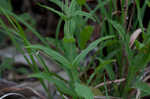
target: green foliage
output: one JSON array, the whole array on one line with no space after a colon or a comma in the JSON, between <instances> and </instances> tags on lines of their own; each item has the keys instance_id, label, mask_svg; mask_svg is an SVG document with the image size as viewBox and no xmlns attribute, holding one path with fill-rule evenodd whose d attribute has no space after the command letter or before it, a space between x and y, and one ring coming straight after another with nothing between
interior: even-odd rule
<instances>
[{"instance_id":1,"label":"green foliage","mask_svg":"<svg viewBox=\"0 0 150 99\"><path fill-rule=\"evenodd\" d=\"M86 0L70 0L72 1L66 0L64 2L60 0L48 0L54 3L60 7L62 11L58 11L48 6L36 3L41 7L46 9L60 16L59 22L57 26L56 33L56 38L46 38L42 37L34 27L35 23L33 19L27 14L19 15L14 14L9 7L9 10L2 6L0 6L0 13L7 18L11 25L11 28L7 26L4 21L0 18L0 23L1 31L10 37L17 49L24 55L25 53L22 49L22 45L26 48L28 54L30 58L24 56L28 63L35 73L29 76L31 77L35 77L39 79L44 88L48 94L50 99L54 99L49 94L48 88L44 82L44 80L47 80L55 85L60 93L75 99L85 98L86 99L93 99L96 92L90 89L95 89L98 96L106 95L108 99L110 95L120 97L126 99L130 96L133 89L138 89L142 92L141 97L150 94L149 86L145 83L143 83L139 77L143 76L143 71L148 64L150 60L150 31L150 23L146 30L142 22L146 6L149 5L149 1L145 1L143 7L140 7L140 0L135 0L136 6L133 11L138 13L133 13L133 19L131 20L132 26L128 28L126 17L131 18L128 13L130 9L128 9L131 5L132 8L132 3L133 2L129 1L126 6L125 0L121 2L121 8L120 15L112 13L115 11L119 11L116 4L117 0L98 0L96 5L94 9L91 9ZM45 62L40 56L39 52L45 55L49 56L49 58L54 60L67 74L69 78L68 82L65 80L56 73L51 72ZM142 32L141 36L142 40L136 39L134 43L134 48L129 48L131 32L132 34L137 28L141 28ZM22 24L38 38L42 43L33 45L28 39L26 33L21 24ZM95 22L94 24L99 24L99 30L100 36L97 40L89 42L87 41L91 40L91 36L94 35L95 29L94 25L88 24L88 20ZM126 82L118 84L114 83L108 84L106 80L114 80L125 77ZM96 47L97 50L91 56L87 66L84 67L82 66L87 57ZM63 39L59 40L58 37L60 30L60 28L64 21L64 35ZM45 70L41 73L35 61L34 57L36 57ZM104 83L103 87L98 88L93 87L99 84L99 83ZM83 7L89 10L85 12L82 9ZM51 48L50 45L54 45L55 49ZM124 9L125 5L127 8L127 12ZM97 16L97 12L102 17ZM98 64L94 61L98 59ZM112 91L107 90L109 87ZM0 2L8 2L3 0ZM92 73L90 72L87 73L87 71L92 71ZM20 42L23 44L20 46ZM135 95L132 97L136 97Z\"/></svg>"}]
</instances>

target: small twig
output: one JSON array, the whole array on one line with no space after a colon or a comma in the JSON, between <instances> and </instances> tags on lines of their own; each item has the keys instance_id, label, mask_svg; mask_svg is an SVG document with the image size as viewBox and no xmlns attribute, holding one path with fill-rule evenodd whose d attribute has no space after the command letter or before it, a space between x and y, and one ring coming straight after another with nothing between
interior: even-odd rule
<instances>
[{"instance_id":1,"label":"small twig","mask_svg":"<svg viewBox=\"0 0 150 99\"><path fill-rule=\"evenodd\" d=\"M41 99L46 99L46 97L40 94L40 93L33 89L29 87L22 88L12 87L8 87L10 88L5 88L0 90L1 95L2 94L9 93L7 92L12 93L22 94L26 97L29 97L34 96L39 97Z\"/></svg>"},{"instance_id":2,"label":"small twig","mask_svg":"<svg viewBox=\"0 0 150 99\"><path fill-rule=\"evenodd\" d=\"M149 78L150 80L150 75L146 76L143 80L145 83Z\"/></svg>"},{"instance_id":3,"label":"small twig","mask_svg":"<svg viewBox=\"0 0 150 99\"><path fill-rule=\"evenodd\" d=\"M99 84L95 86L95 88L99 88L100 87L105 85L103 84L109 85L113 83L120 83L125 81L125 78L121 78L123 79L119 79L112 81L108 81L104 83L104 82Z\"/></svg>"},{"instance_id":4,"label":"small twig","mask_svg":"<svg viewBox=\"0 0 150 99\"><path fill-rule=\"evenodd\" d=\"M38 92L32 88L28 87L25 88L30 90L37 96L41 99L46 99L46 97L42 95Z\"/></svg>"},{"instance_id":5,"label":"small twig","mask_svg":"<svg viewBox=\"0 0 150 99\"><path fill-rule=\"evenodd\" d=\"M112 11L112 16L116 15L121 13L122 12L118 10L113 12Z\"/></svg>"},{"instance_id":6,"label":"small twig","mask_svg":"<svg viewBox=\"0 0 150 99\"><path fill-rule=\"evenodd\" d=\"M0 97L0 99L3 99L9 96L18 96L24 98L22 99L27 99L24 95L17 93L8 93Z\"/></svg>"},{"instance_id":7,"label":"small twig","mask_svg":"<svg viewBox=\"0 0 150 99\"><path fill-rule=\"evenodd\" d=\"M137 89L136 99L140 99L140 95L141 93L140 89Z\"/></svg>"}]
</instances>

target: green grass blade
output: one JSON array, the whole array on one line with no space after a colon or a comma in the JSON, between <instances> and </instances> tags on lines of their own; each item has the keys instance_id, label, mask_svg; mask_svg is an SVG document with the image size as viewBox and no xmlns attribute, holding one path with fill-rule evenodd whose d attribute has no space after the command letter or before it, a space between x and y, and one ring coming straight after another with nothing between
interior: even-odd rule
<instances>
[{"instance_id":1,"label":"green grass blade","mask_svg":"<svg viewBox=\"0 0 150 99\"><path fill-rule=\"evenodd\" d=\"M142 28L142 32L144 32L144 28L142 22L142 18L140 6L140 0L135 0L137 8L138 15L138 19L140 27Z\"/></svg>"},{"instance_id":2,"label":"green grass blade","mask_svg":"<svg viewBox=\"0 0 150 99\"><path fill-rule=\"evenodd\" d=\"M49 10L50 11L54 12L55 13L64 19L64 20L68 18L63 14L63 13L56 10L50 7L44 5L38 4L39 6Z\"/></svg>"},{"instance_id":3,"label":"green grass blade","mask_svg":"<svg viewBox=\"0 0 150 99\"><path fill-rule=\"evenodd\" d=\"M28 29L32 31L33 35L34 33L36 37L37 36L45 45L49 45L48 44L44 38L30 25L26 22L24 22L26 21L15 14L8 10L2 8L1 7L0 12L3 11L10 16L13 16L16 20L16 21L20 22L25 25Z\"/></svg>"},{"instance_id":4,"label":"green grass blade","mask_svg":"<svg viewBox=\"0 0 150 99\"><path fill-rule=\"evenodd\" d=\"M54 3L60 7L62 10L64 6L64 3L59 0L47 0Z\"/></svg>"},{"instance_id":5,"label":"green grass blade","mask_svg":"<svg viewBox=\"0 0 150 99\"><path fill-rule=\"evenodd\" d=\"M98 66L97 67L94 72L93 74L92 72L92 74L88 80L87 81L88 86L89 85L94 77L101 69L105 68L105 66L108 66L106 65L113 63L111 62L115 62L115 60L103 60L105 61L101 61L103 62Z\"/></svg>"},{"instance_id":6,"label":"green grass blade","mask_svg":"<svg viewBox=\"0 0 150 99\"><path fill-rule=\"evenodd\" d=\"M125 31L123 27L124 26L122 26L118 23L116 21L110 20L108 18L108 21L118 32L122 39L123 40L125 40Z\"/></svg>"}]
</instances>

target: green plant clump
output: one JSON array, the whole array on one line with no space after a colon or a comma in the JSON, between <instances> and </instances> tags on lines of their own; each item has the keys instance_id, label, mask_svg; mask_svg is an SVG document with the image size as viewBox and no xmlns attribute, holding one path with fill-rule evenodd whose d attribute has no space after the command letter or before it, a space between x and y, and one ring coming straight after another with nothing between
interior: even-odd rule
<instances>
[{"instance_id":1,"label":"green plant clump","mask_svg":"<svg viewBox=\"0 0 150 99\"><path fill-rule=\"evenodd\" d=\"M97 3L94 8L90 8L88 4L88 0L65 0L65 3L61 0L48 0L53 3L54 3L61 8L61 12L50 7L37 2L37 5L50 11L60 16L59 22L57 26L56 33L56 38L52 38L50 37L46 38L40 35L36 29L32 25L28 23L24 17L15 14L9 9L0 5L0 14L6 17L12 26L7 26L4 21L0 18L0 29L4 31L11 39L17 50L21 52L28 63L31 67L34 72L35 73L28 76L38 78L45 89L50 99L54 99L49 92L48 86L44 82L45 79L53 83L63 98L64 96L69 97L72 99L93 99L97 97L108 99L138 99L145 96L150 95L150 87L143 79L144 71L148 64L150 60L150 38L150 23L147 27L144 27L142 22L144 15L146 6L150 6L148 0L144 1L143 7L140 7L140 0L121 0L120 4L121 8L119 10L117 3L120 0L97 0ZM58 64L67 74L70 80L66 80L50 70L48 68L41 56L37 53L43 53ZM43 43L37 44L32 44L30 40L28 40L26 33L21 24L22 24L38 38ZM88 20L92 21L99 25L100 31L99 30L100 37L93 41L90 40L95 31L95 26L88 24ZM83 64L88 54L97 47L97 49L94 56L90 57L91 59L90 63L85 66ZM57 39L60 32L60 28L64 21L64 35L63 39ZM39 69L35 61L34 57L36 57L39 61L43 67L44 71L42 73ZM141 32L142 41L138 40L136 36L134 36ZM30 58L26 57L25 52L21 49L25 47ZM140 91L140 94L134 94L136 90ZM55 48L50 47L50 44L54 44ZM132 8L132 13L129 8L133 6L137 6ZM82 11L84 7L89 11ZM97 64L94 62L95 58L99 63ZM92 73L87 73L87 71L93 70ZM138 28L140 32L135 32ZM101 18L96 14L99 13L100 17ZM132 15L128 14L131 13Z\"/></svg>"}]
</instances>

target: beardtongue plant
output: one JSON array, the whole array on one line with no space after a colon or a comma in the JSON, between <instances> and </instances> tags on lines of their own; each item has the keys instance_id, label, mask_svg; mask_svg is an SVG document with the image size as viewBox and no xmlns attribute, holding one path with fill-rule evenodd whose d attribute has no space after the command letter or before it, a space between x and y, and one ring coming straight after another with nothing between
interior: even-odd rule
<instances>
[{"instance_id":1,"label":"beardtongue plant","mask_svg":"<svg viewBox=\"0 0 150 99\"><path fill-rule=\"evenodd\" d=\"M65 22L64 27L64 37L62 41L58 41L58 39L57 38L57 43L58 45L61 44L64 52L63 56L59 53L51 49L40 45L34 45L26 47L29 48L43 51L44 52L59 63L61 64L61 66L65 71L68 75L70 79L70 81L68 81L68 84L62 81L54 79L54 78L47 76L47 78L46 79L51 81L56 84L57 87L61 92L73 97L75 99L77 99L77 97L83 97L86 99L93 99L94 97L94 96L91 90L85 85L81 84L81 81L80 81L78 69L79 69L80 63L91 50L93 49L102 41L113 38L113 36L109 36L101 38L97 40L92 43L85 49L81 51L82 52L78 54L78 50L76 45L76 41L74 37L75 35L77 36L80 34L75 32L80 32L80 29L77 29L85 26L85 22L83 18L84 17L94 20L93 16L91 14L84 12L81 10L81 6L79 4L76 0L72 0L69 4L69 0L64 3L59 1L55 1L53 0L50 2L56 3L62 10L62 12L57 11L54 9L44 5L39 4L39 6L43 7L57 14L61 17L60 22L62 22L62 20ZM34 77L45 78L46 76L45 72L42 76L42 74L38 74L31 75ZM82 43L80 40L79 43L80 46L84 48L85 45L80 43ZM91 27L87 28L90 29ZM55 36L58 38L57 36L59 35Z\"/></svg>"},{"instance_id":2,"label":"beardtongue plant","mask_svg":"<svg viewBox=\"0 0 150 99\"><path fill-rule=\"evenodd\" d=\"M86 44L89 39L93 29L92 28L91 26L86 26L86 23L87 19L95 20L91 13L88 13L81 10L82 4L85 4L85 0L73 0L70 2L67 0L64 2L57 0L49 0L57 5L62 9L62 13L52 8L38 3L38 5L51 11L59 15L60 17L59 23L57 27L56 34L56 40L55 38L56 45L56 49L58 50L53 50L53 49L49 47L49 43L47 43L47 41L51 41L50 39L46 39L41 36L40 35L36 30L21 18L13 13L9 10L2 7L0 9L1 14L6 16L13 28L8 28L5 24L1 18L0 20L0 24L3 29L11 38L17 49L22 53L29 64L35 73L29 76L39 78L40 81L43 86L49 95L49 99L53 97L49 94L48 89L43 80L47 80L51 82L56 85L57 90L63 95L64 94L75 99L79 98L92 99L94 98L94 95L90 88L86 85L82 83L79 77L79 73L78 71L80 67L80 62L83 61L87 54L92 50L101 42L108 39L111 39L115 36L110 36L102 37L94 41L86 48ZM50 71L44 61L41 57L37 52L41 52L47 55L52 59L56 61L60 66L68 75L69 77L69 81L64 80L63 78L54 73ZM31 31L42 41L43 45L38 44L36 45L32 45L26 36L25 32L22 27L19 23L23 24ZM58 40L58 34L63 20L65 22L64 27L64 36L63 40ZM43 67L45 71L41 73L35 61L34 57L38 57L37 58ZM30 58L26 57L24 51L22 51L22 47L20 45L21 42L25 47L30 57ZM82 50L79 54L78 52L79 48L75 45L77 41L79 45ZM84 38L80 38L85 36L83 36L83 35L87 36ZM62 52L61 54L59 51L60 49ZM74 39L76 35L77 39ZM18 43L19 39L20 43Z\"/></svg>"}]
</instances>

